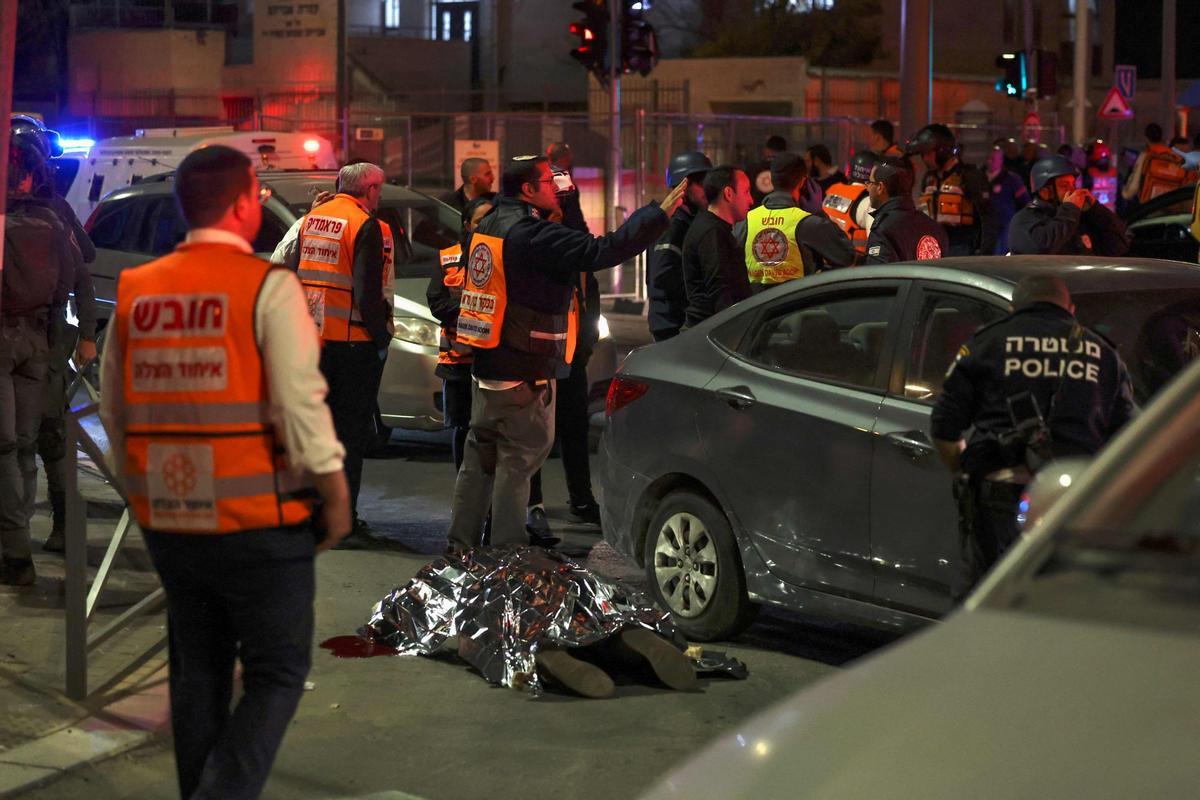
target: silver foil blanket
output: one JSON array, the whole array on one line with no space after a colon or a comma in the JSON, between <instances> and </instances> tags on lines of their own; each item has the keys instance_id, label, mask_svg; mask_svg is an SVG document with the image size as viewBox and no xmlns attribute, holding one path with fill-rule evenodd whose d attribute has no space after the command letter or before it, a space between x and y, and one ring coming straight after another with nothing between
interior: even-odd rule
<instances>
[{"instance_id":1,"label":"silver foil blanket","mask_svg":"<svg viewBox=\"0 0 1200 800\"><path fill-rule=\"evenodd\" d=\"M407 585L394 589L375 606L368 624L359 630L360 636L396 649L402 655L430 655L445 646L451 637L458 637L458 654L491 682L540 694L541 686L534 662L539 646L580 647L596 643L630 626L641 626L681 644L667 613L656 608L647 596L616 581L599 576L559 553L529 546L476 548L454 558L440 558L422 568Z\"/></svg>"}]
</instances>

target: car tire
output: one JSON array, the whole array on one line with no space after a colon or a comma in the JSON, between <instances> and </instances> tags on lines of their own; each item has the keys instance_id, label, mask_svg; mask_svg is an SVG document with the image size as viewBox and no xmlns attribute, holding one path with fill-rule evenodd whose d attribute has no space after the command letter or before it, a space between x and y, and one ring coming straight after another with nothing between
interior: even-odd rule
<instances>
[{"instance_id":1,"label":"car tire","mask_svg":"<svg viewBox=\"0 0 1200 800\"><path fill-rule=\"evenodd\" d=\"M646 575L654 598L663 608L671 612L673 624L689 639L704 641L728 639L744 629L754 618L757 608L748 598L745 577L736 541L726 516L710 500L694 492L680 491L668 495L660 503L648 529L644 549ZM687 560L691 569L680 569L676 566L681 558Z\"/></svg>"}]
</instances>

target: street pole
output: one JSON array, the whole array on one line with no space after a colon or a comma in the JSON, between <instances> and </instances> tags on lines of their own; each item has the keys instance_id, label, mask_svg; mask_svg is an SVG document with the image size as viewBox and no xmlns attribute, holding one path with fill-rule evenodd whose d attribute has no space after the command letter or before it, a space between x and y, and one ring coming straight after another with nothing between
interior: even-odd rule
<instances>
[{"instance_id":1,"label":"street pole","mask_svg":"<svg viewBox=\"0 0 1200 800\"><path fill-rule=\"evenodd\" d=\"M1075 20L1075 39L1073 71L1072 141L1079 146L1086 140L1086 119L1087 89L1090 71L1089 66L1090 36L1089 28L1090 16L1088 3L1077 0Z\"/></svg>"},{"instance_id":2,"label":"street pole","mask_svg":"<svg viewBox=\"0 0 1200 800\"><path fill-rule=\"evenodd\" d=\"M1176 106L1175 102L1176 94L1175 78L1176 74L1176 15L1177 5L1176 0L1163 0L1163 18L1161 44L1161 70L1162 74L1161 85L1161 114L1167 139L1173 138L1177 132Z\"/></svg>"},{"instance_id":3,"label":"street pole","mask_svg":"<svg viewBox=\"0 0 1200 800\"><path fill-rule=\"evenodd\" d=\"M620 120L621 106L620 88L621 70L620 58L621 52L620 42L621 26L621 0L608 0L610 15L609 50L610 136L608 175L610 201L607 210L607 226L609 231L615 230L619 225L618 208L620 201L622 155L620 138L621 130ZM619 271L617 271L615 280L619 280ZM614 291L619 291L619 287L614 287Z\"/></svg>"},{"instance_id":4,"label":"street pole","mask_svg":"<svg viewBox=\"0 0 1200 800\"><path fill-rule=\"evenodd\" d=\"M347 34L346 11L346 0L337 0L336 82L336 97L335 101L338 116L341 160L342 164L349 160L348 123L349 89L347 77L347 51L346 40Z\"/></svg>"},{"instance_id":5,"label":"street pole","mask_svg":"<svg viewBox=\"0 0 1200 800\"><path fill-rule=\"evenodd\" d=\"M900 114L901 137L907 137L931 121L932 57L932 25L931 0L902 0L901 21Z\"/></svg>"},{"instance_id":6,"label":"street pole","mask_svg":"<svg viewBox=\"0 0 1200 800\"><path fill-rule=\"evenodd\" d=\"M1026 58L1027 73L1037 60L1036 56L1037 44L1034 37L1035 25L1035 17L1034 0L1024 0L1023 9L1024 22L1023 26L1024 50ZM1037 116L1039 103L1038 96L1038 89L1036 85L1027 93L1028 108Z\"/></svg>"},{"instance_id":7,"label":"street pole","mask_svg":"<svg viewBox=\"0 0 1200 800\"><path fill-rule=\"evenodd\" d=\"M12 109L15 50L18 6L18 0L0 0L0 112L3 112L3 119L9 119ZM9 149L10 125L2 125L0 129L0 153L7 154ZM0 158L0 186L7 192L8 174L8 158ZM6 227L5 204L0 204L0 231ZM0 278L3 270L3 237L0 237ZM0 303L4 300L0 294Z\"/></svg>"}]
</instances>

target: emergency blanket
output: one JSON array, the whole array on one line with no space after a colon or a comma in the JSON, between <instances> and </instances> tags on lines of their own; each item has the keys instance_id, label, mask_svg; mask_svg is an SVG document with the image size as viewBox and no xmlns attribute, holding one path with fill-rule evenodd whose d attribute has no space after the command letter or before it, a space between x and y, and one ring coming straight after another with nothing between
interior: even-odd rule
<instances>
[{"instance_id":1,"label":"emergency blanket","mask_svg":"<svg viewBox=\"0 0 1200 800\"><path fill-rule=\"evenodd\" d=\"M423 567L409 583L392 591L375 605L369 622L357 632L363 638L395 649L401 655L430 655L444 648L452 637L457 637L457 653L492 683L540 694L542 686L535 666L535 654L544 645L569 648L593 645L628 627L641 626L685 648L668 615L643 594L612 579L599 576L558 552L531 546L504 546L472 549L459 556L438 559ZM720 654L697 653L692 661L705 672L724 672L735 677L745 677L745 666Z\"/></svg>"}]
</instances>

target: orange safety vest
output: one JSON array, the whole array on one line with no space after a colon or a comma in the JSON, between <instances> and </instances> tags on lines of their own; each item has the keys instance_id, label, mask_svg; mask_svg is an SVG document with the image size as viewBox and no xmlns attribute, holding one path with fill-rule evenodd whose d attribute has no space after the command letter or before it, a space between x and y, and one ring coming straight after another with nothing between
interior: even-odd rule
<instances>
[{"instance_id":1,"label":"orange safety vest","mask_svg":"<svg viewBox=\"0 0 1200 800\"><path fill-rule=\"evenodd\" d=\"M972 201L964 194L962 173L960 169L954 169L948 174L939 177L934 171L925 175L923 191L916 204L918 208L939 223L948 227L969 227L974 225L976 211Z\"/></svg>"},{"instance_id":2,"label":"orange safety vest","mask_svg":"<svg viewBox=\"0 0 1200 800\"><path fill-rule=\"evenodd\" d=\"M573 358L578 336L579 318L577 293L573 293L567 314L547 314L508 302L503 253L503 238L475 232L470 240L464 273L464 283L456 332L456 341L475 348L492 349L504 345L518 351L549 356L570 364Z\"/></svg>"},{"instance_id":3,"label":"orange safety vest","mask_svg":"<svg viewBox=\"0 0 1200 800\"><path fill-rule=\"evenodd\" d=\"M859 202L867 198L867 187L861 184L847 183L839 183L830 187L823 202L823 208L827 216L847 235L859 255L865 255L868 230L858 224L856 217Z\"/></svg>"},{"instance_id":4,"label":"orange safety vest","mask_svg":"<svg viewBox=\"0 0 1200 800\"><path fill-rule=\"evenodd\" d=\"M438 364L450 366L464 364L470 364L473 360L473 354L470 347L459 342L455 327L443 326L440 330ZM461 244L440 251L440 264L443 271L443 283L449 289L451 296L460 299L463 291L465 270L461 262L462 252Z\"/></svg>"},{"instance_id":5,"label":"orange safety vest","mask_svg":"<svg viewBox=\"0 0 1200 800\"><path fill-rule=\"evenodd\" d=\"M165 532L217 534L301 524L312 515L311 491L290 471L268 415L270 395L261 354L255 340L255 304L271 265L226 244L182 244L171 254L119 275L115 329L123 355L124 429L126 488L133 514L142 528Z\"/></svg>"},{"instance_id":6,"label":"orange safety vest","mask_svg":"<svg viewBox=\"0 0 1200 800\"><path fill-rule=\"evenodd\" d=\"M1104 171L1094 166L1088 168L1087 172L1091 185L1091 192L1100 204L1115 212L1118 187L1118 180L1117 171L1114 167Z\"/></svg>"},{"instance_id":7,"label":"orange safety vest","mask_svg":"<svg viewBox=\"0 0 1200 800\"><path fill-rule=\"evenodd\" d=\"M300 231L300 260L297 273L304 287L310 312L324 341L351 342L367 342L371 338L361 320L361 316L353 295L354 244L362 226L372 215L354 198L345 194L338 194L334 198L312 210L305 218Z\"/></svg>"},{"instance_id":8,"label":"orange safety vest","mask_svg":"<svg viewBox=\"0 0 1200 800\"><path fill-rule=\"evenodd\" d=\"M1139 199L1143 203L1160 195L1185 185L1188 179L1188 172L1183 166L1183 159L1173 152L1169 146L1162 144L1151 144L1148 148L1148 156L1144 163Z\"/></svg>"}]
</instances>

